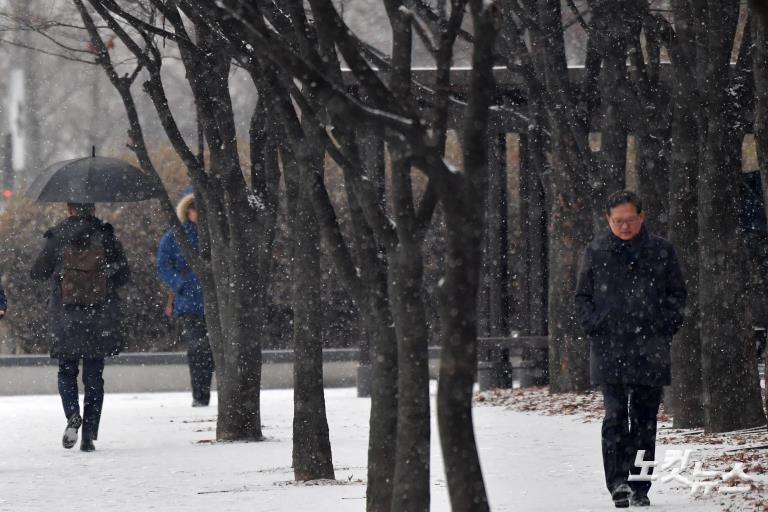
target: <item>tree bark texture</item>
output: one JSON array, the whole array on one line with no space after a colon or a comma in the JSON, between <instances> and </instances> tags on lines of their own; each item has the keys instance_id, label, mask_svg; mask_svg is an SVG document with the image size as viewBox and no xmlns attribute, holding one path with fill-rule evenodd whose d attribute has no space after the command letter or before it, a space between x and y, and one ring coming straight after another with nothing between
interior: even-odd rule
<instances>
[{"instance_id":1,"label":"tree bark texture","mask_svg":"<svg viewBox=\"0 0 768 512\"><path fill-rule=\"evenodd\" d=\"M429 511L430 418L428 356L428 335L422 290L423 280L423 258L420 239L415 236L413 202L410 164L406 161L394 160L392 171L393 206L399 240L397 246L389 254L390 295L393 299L393 313L398 344L398 403L396 458L392 506L392 511L400 510Z\"/></svg>"},{"instance_id":2,"label":"tree bark texture","mask_svg":"<svg viewBox=\"0 0 768 512\"><path fill-rule=\"evenodd\" d=\"M509 249L508 234L507 182L506 161L506 135L495 133L492 127L488 139L489 169L488 202L483 270L485 293L481 296L488 302L483 309L488 316L481 323L485 327L479 332L494 337L509 335L509 283L508 260Z\"/></svg>"},{"instance_id":3,"label":"tree bark texture","mask_svg":"<svg viewBox=\"0 0 768 512\"><path fill-rule=\"evenodd\" d=\"M707 30L700 33L699 45L704 48L703 75L698 78L707 85L703 99L706 118L702 124L698 189L699 250L700 273L699 292L699 305L701 313L702 368L705 430L717 432L765 424L756 376L749 361L754 361L754 348L743 318L744 304L744 283L741 277L744 269L744 253L739 228L741 169L728 154L731 145L742 139L732 137L731 128L722 119L729 119L730 57L738 13L738 2L708 4L700 13Z\"/></svg>"},{"instance_id":4,"label":"tree bark texture","mask_svg":"<svg viewBox=\"0 0 768 512\"><path fill-rule=\"evenodd\" d=\"M430 464L430 420L428 354L428 335L423 295L423 265L422 240L418 235L409 157L399 154L399 149L389 146L392 163L391 183L392 207L398 243L389 246L389 287L397 338L398 372L397 429L394 479L392 494L391 512L407 510L428 512L430 500L429 472ZM405 103L410 101L412 39L411 16L401 8L401 2L394 0L385 1L392 31L392 70L390 74L390 86L396 99Z\"/></svg>"},{"instance_id":5,"label":"tree bark texture","mask_svg":"<svg viewBox=\"0 0 768 512\"><path fill-rule=\"evenodd\" d=\"M753 65L755 88L755 111L754 130L763 194L764 204L768 204L768 8L757 1L751 1L753 15L752 20ZM768 410L768 394L765 399L764 407Z\"/></svg>"},{"instance_id":6,"label":"tree bark texture","mask_svg":"<svg viewBox=\"0 0 768 512\"><path fill-rule=\"evenodd\" d=\"M580 122L570 87L564 50L560 3L555 0L538 0L537 5L541 32L534 35L533 58L546 86L548 125L551 133L550 168L555 171L551 175L548 190L548 202L550 209L548 234L549 266L548 304L549 366L550 391L554 392L579 391L589 388L589 358L588 343L575 320L575 308L573 293L580 255L592 236L593 230L592 214L593 210L590 164L591 158L587 144L587 132Z\"/></svg>"},{"instance_id":7,"label":"tree bark texture","mask_svg":"<svg viewBox=\"0 0 768 512\"><path fill-rule=\"evenodd\" d=\"M286 173L286 187L291 235L291 286L293 301L294 375L293 464L295 480L335 479L324 398L322 341L320 337L322 318L319 226L313 208L310 187L317 185L311 176L316 173L322 175L323 153L315 150L298 164L316 168L299 170L296 162L289 163L287 168L295 167Z\"/></svg>"},{"instance_id":8,"label":"tree bark texture","mask_svg":"<svg viewBox=\"0 0 768 512\"><path fill-rule=\"evenodd\" d=\"M695 76L696 50L695 25L686 1L676 1L672 4L674 11L676 40L669 48L673 69L670 168L669 219L668 237L678 252L688 292L684 324L674 338L671 349L672 379L668 402L674 416L675 428L689 428L700 427L704 425L701 359L699 296L698 287L699 277L698 222L698 149L700 118L699 93Z\"/></svg>"},{"instance_id":9,"label":"tree bark texture","mask_svg":"<svg viewBox=\"0 0 768 512\"><path fill-rule=\"evenodd\" d=\"M474 33L478 35L473 51L473 69L470 86L470 96L466 112L463 141L464 173L446 181L443 191L450 190L451 194L443 197L443 206L446 219L447 249L443 281L440 292L440 307L442 347L437 401L438 427L452 509L476 512L487 512L489 508L472 423L472 391L477 360L477 294L480 281L486 200L488 192L489 141L488 110L495 86L492 71L493 61L492 52L501 18L495 7L478 0L472 0L470 4Z\"/></svg>"}]
</instances>

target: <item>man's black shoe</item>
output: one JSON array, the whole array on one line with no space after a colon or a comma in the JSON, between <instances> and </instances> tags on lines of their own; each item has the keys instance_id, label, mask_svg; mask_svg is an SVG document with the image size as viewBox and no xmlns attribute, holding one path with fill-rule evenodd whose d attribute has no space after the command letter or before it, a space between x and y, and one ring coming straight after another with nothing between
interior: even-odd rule
<instances>
[{"instance_id":1,"label":"man's black shoe","mask_svg":"<svg viewBox=\"0 0 768 512\"><path fill-rule=\"evenodd\" d=\"M639 492L634 492L630 498L630 506L650 506L650 501L648 497L646 492L637 491Z\"/></svg>"},{"instance_id":2,"label":"man's black shoe","mask_svg":"<svg viewBox=\"0 0 768 512\"><path fill-rule=\"evenodd\" d=\"M621 484L614 489L611 494L614 504L616 508L629 508L629 499L632 492L630 488L627 484Z\"/></svg>"},{"instance_id":3,"label":"man's black shoe","mask_svg":"<svg viewBox=\"0 0 768 512\"><path fill-rule=\"evenodd\" d=\"M206 407L210 404L207 402L203 401L195 399L194 399L192 403L192 407Z\"/></svg>"},{"instance_id":4,"label":"man's black shoe","mask_svg":"<svg viewBox=\"0 0 768 512\"><path fill-rule=\"evenodd\" d=\"M80 450L84 452L91 452L95 451L95 447L92 440L88 438L84 437L81 441Z\"/></svg>"},{"instance_id":5,"label":"man's black shoe","mask_svg":"<svg viewBox=\"0 0 768 512\"><path fill-rule=\"evenodd\" d=\"M71 449L76 444L78 437L78 430L82 424L82 419L78 413L74 413L68 420L62 439L62 444L65 449Z\"/></svg>"}]
</instances>

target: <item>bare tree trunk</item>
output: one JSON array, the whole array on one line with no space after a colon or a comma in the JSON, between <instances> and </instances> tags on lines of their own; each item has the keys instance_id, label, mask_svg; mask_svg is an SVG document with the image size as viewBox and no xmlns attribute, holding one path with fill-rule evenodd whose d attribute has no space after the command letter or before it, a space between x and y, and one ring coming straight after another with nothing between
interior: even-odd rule
<instances>
[{"instance_id":1,"label":"bare tree trunk","mask_svg":"<svg viewBox=\"0 0 768 512\"><path fill-rule=\"evenodd\" d=\"M312 176L322 176L323 153L307 148L307 155L300 164L317 166L314 170L298 170L295 162L288 163L287 169L295 167L285 174L289 206L288 210L291 233L291 242L294 348L294 409L293 432L293 464L295 480L334 479L331 448L324 399L322 341L320 337L322 308L320 295L321 281L319 234L318 223L312 207L310 187L316 186Z\"/></svg>"},{"instance_id":2,"label":"bare tree trunk","mask_svg":"<svg viewBox=\"0 0 768 512\"><path fill-rule=\"evenodd\" d=\"M208 209L208 223L211 239L211 261L219 304L217 317L206 317L208 323L219 321L223 338L220 343L212 340L219 390L219 413L217 425L217 440L262 440L259 402L261 371L261 337L265 304L259 302L266 294L253 292L265 289L266 276L258 275L253 263L266 255L258 249L264 233L259 229L257 216L247 197L247 188L240 168L231 102L228 89L229 62L217 41L203 37L202 41L214 62L196 61L194 56L186 56L187 72L200 113L211 162L211 175L225 177L220 183L214 178L208 187L197 182L197 191L210 201L216 196L218 209Z\"/></svg>"},{"instance_id":3,"label":"bare tree trunk","mask_svg":"<svg viewBox=\"0 0 768 512\"><path fill-rule=\"evenodd\" d=\"M672 381L668 400L674 416L675 428L699 427L704 425L700 333L699 326L700 313L698 306L699 297L698 222L698 145L700 120L699 95L694 74L695 58L695 26L687 2L677 1L673 3L677 41L669 47L674 73L671 101L673 105L671 127L669 224L668 237L676 248L682 267L688 293L684 324L674 338L671 349Z\"/></svg>"},{"instance_id":4,"label":"bare tree trunk","mask_svg":"<svg viewBox=\"0 0 768 512\"><path fill-rule=\"evenodd\" d=\"M752 41L754 45L753 56L753 67L755 86L755 112L754 129L761 180L763 191L763 203L768 206L768 8L756 1L752 0L750 4L752 12ZM765 398L764 408L768 411L768 393ZM768 215L768 207L765 211Z\"/></svg>"},{"instance_id":5,"label":"bare tree trunk","mask_svg":"<svg viewBox=\"0 0 768 512\"><path fill-rule=\"evenodd\" d=\"M533 57L538 71L545 79L547 98L546 105L551 135L551 149L550 168L558 171L551 174L549 185L549 297L548 301L549 359L550 390L554 392L579 391L589 388L589 356L588 343L576 321L573 293L580 255L592 236L593 231L590 177L591 158L587 144L587 130L580 124L569 82L564 49L560 2L556 0L539 0L537 4L540 29L535 35L533 46Z\"/></svg>"},{"instance_id":6,"label":"bare tree trunk","mask_svg":"<svg viewBox=\"0 0 768 512\"><path fill-rule=\"evenodd\" d=\"M392 503L395 460L395 452L392 448L396 443L398 401L397 384L397 340L388 292L386 266L370 265L364 275L371 293L368 315L373 321L369 324L372 328L372 378L371 411L369 425L367 502L366 507L367 512L390 512Z\"/></svg>"},{"instance_id":7,"label":"bare tree trunk","mask_svg":"<svg viewBox=\"0 0 768 512\"><path fill-rule=\"evenodd\" d=\"M423 268L422 241L418 234L411 176L411 161L406 155L397 155L398 150L390 146L392 161L392 205L398 243L391 246L388 254L389 268L389 286L397 337L398 370L397 433L395 448L395 466L392 495L391 512L406 510L417 512L429 510L430 496L429 474L430 462L430 420L428 354L428 335L422 290L423 284ZM390 86L398 100L405 102L410 101L411 63L412 44L411 15L403 11L399 1L387 0L385 4L389 15L393 38Z\"/></svg>"},{"instance_id":8,"label":"bare tree trunk","mask_svg":"<svg viewBox=\"0 0 768 512\"><path fill-rule=\"evenodd\" d=\"M470 86L470 97L466 112L463 143L464 173L444 183L443 209L446 218L447 248L443 281L440 291L440 301L442 348L437 404L438 423L452 510L471 512L486 512L489 508L478 455L472 420L472 390L477 360L477 296L481 265L488 178L488 110L495 88L492 71L493 61L492 56L500 14L493 5L487 6L481 0L472 0L470 4L474 31L477 37L473 51L473 69Z\"/></svg>"},{"instance_id":9,"label":"bare tree trunk","mask_svg":"<svg viewBox=\"0 0 768 512\"><path fill-rule=\"evenodd\" d=\"M371 389L371 408L369 424L368 463L368 478L366 508L367 512L390 512L392 505L396 454L392 447L396 445L398 414L398 346L388 282L389 260L383 240L378 240L366 220L361 203L364 199L354 192L354 181L345 168L345 180L358 255L361 263L361 274L366 296L361 307L370 333ZM380 205L384 204L385 173L384 146L375 140L383 135L379 132L373 131L364 135L371 140L358 140L366 178L374 185L376 199Z\"/></svg>"},{"instance_id":10,"label":"bare tree trunk","mask_svg":"<svg viewBox=\"0 0 768 512\"><path fill-rule=\"evenodd\" d=\"M506 154L506 134L496 133L492 127L488 137L489 169L488 203L485 244L485 251L482 274L486 282L484 286L487 290L487 336L506 336L509 332L509 307L508 284L509 279L508 262L507 193Z\"/></svg>"},{"instance_id":11,"label":"bare tree trunk","mask_svg":"<svg viewBox=\"0 0 768 512\"><path fill-rule=\"evenodd\" d=\"M390 512L392 505L396 454L392 447L396 445L398 414L398 343L392 311L393 307L388 283L389 267L389 257L383 240L378 240L366 219L361 202L366 200L355 193L354 178L344 169L347 195L365 294L360 305L370 337L371 387L371 407L369 427L367 490L366 512ZM380 132L375 131L364 135L371 140L358 140L365 176L376 190L375 199L380 205L384 205L384 148L375 139L382 136Z\"/></svg>"},{"instance_id":12,"label":"bare tree trunk","mask_svg":"<svg viewBox=\"0 0 768 512\"><path fill-rule=\"evenodd\" d=\"M546 194L540 178L544 171L537 166L543 165L541 131L535 125L530 133L520 135L520 191L521 211L522 237L525 245L524 254L525 259L524 266L527 292L523 295L524 311L529 311L527 321L523 321L520 326L524 332L533 335L548 335L547 313L548 309L548 264L547 215Z\"/></svg>"},{"instance_id":13,"label":"bare tree trunk","mask_svg":"<svg viewBox=\"0 0 768 512\"><path fill-rule=\"evenodd\" d=\"M764 203L768 205L768 156L768 14L763 6L763 11L757 10L752 18L752 41L754 46L753 55L753 69L755 85L755 112L754 131L757 149L758 162L760 168L763 191Z\"/></svg>"},{"instance_id":14,"label":"bare tree trunk","mask_svg":"<svg viewBox=\"0 0 768 512\"><path fill-rule=\"evenodd\" d=\"M689 295L685 312L685 322L674 338L671 350L672 380L669 401L674 417L675 428L691 428L703 425L702 383L701 368L701 347L699 335L698 285L699 281L698 252L698 220L695 214L698 202L697 184L698 178L697 148L698 132L692 101L685 101L683 95L693 93L678 83L675 88L681 101L676 105L673 115L671 136L672 140L670 184L669 239L677 249Z\"/></svg>"},{"instance_id":15,"label":"bare tree trunk","mask_svg":"<svg viewBox=\"0 0 768 512\"><path fill-rule=\"evenodd\" d=\"M422 291L423 261L420 239L416 236L410 165L408 161L394 160L392 172L392 183L394 210L399 242L389 255L390 267L390 296L392 300L398 346L398 406L396 458L391 512L403 510L429 511L430 418L428 358L428 336Z\"/></svg>"},{"instance_id":16,"label":"bare tree trunk","mask_svg":"<svg viewBox=\"0 0 768 512\"><path fill-rule=\"evenodd\" d=\"M651 134L643 134L637 137L637 163L636 167L639 180L639 191L644 203L644 208L648 216L646 221L651 232L660 236L666 236L668 231L669 217L669 210L670 170L667 160L667 151L664 141L668 139L668 130L662 130Z\"/></svg>"},{"instance_id":17,"label":"bare tree trunk","mask_svg":"<svg viewBox=\"0 0 768 512\"><path fill-rule=\"evenodd\" d=\"M704 109L707 116L700 139L701 144L698 189L699 213L699 259L700 263L699 304L701 312L701 331L704 390L705 429L709 431L725 431L765 424L758 383L754 381L755 374L750 367L754 364L754 348L743 318L743 250L738 221L740 196L741 170L733 165L727 144L736 142L728 132L733 129L723 119L729 119L730 57L738 16L738 3L725 4L709 4L703 11L706 32L701 35L705 51L704 70L707 78L700 77L700 83L707 83Z\"/></svg>"}]
</instances>

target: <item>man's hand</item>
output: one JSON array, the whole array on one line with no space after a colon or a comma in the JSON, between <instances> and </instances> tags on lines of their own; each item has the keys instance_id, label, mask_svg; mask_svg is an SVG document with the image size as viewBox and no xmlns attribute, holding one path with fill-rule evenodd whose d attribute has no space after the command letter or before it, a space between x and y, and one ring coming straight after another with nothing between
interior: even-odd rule
<instances>
[{"instance_id":1,"label":"man's hand","mask_svg":"<svg viewBox=\"0 0 768 512\"><path fill-rule=\"evenodd\" d=\"M0 310L0 319L4 318L4 317L6 313L6 311L4 310Z\"/></svg>"}]
</instances>

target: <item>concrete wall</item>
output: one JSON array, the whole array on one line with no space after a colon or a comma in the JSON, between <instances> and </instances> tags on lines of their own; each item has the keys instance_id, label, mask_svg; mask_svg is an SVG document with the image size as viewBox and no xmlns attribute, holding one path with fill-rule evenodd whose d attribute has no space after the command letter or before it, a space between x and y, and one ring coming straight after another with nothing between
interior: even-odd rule
<instances>
[{"instance_id":1,"label":"concrete wall","mask_svg":"<svg viewBox=\"0 0 768 512\"><path fill-rule=\"evenodd\" d=\"M127 354L108 359L104 372L105 390L109 393L124 393L190 391L189 374L185 353ZM56 394L58 362L46 356L0 356L0 396L35 394ZM330 349L324 351L324 382L326 387L356 387L357 350ZM289 351L264 351L264 362L262 374L262 389L292 388L293 383L293 354ZM432 350L430 360L430 373L434 379L437 374L437 352Z\"/></svg>"}]
</instances>

